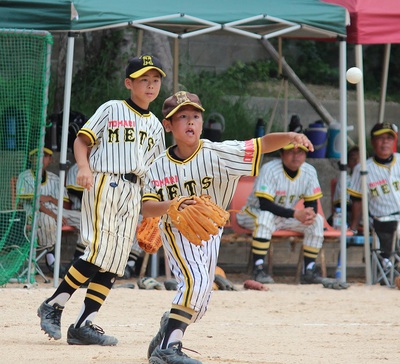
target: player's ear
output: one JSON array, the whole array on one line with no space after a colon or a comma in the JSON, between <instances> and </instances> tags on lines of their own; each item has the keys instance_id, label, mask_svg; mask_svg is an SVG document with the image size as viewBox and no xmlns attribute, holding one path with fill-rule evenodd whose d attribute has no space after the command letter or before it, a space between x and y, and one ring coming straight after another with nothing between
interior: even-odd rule
<instances>
[{"instance_id":1,"label":"player's ear","mask_svg":"<svg viewBox=\"0 0 400 364\"><path fill-rule=\"evenodd\" d=\"M163 118L162 123L166 132L170 132L171 130L171 119L164 119Z\"/></svg>"},{"instance_id":2,"label":"player's ear","mask_svg":"<svg viewBox=\"0 0 400 364\"><path fill-rule=\"evenodd\" d=\"M125 78L125 79L124 83L126 88L130 90L132 87L132 79L128 78Z\"/></svg>"}]
</instances>

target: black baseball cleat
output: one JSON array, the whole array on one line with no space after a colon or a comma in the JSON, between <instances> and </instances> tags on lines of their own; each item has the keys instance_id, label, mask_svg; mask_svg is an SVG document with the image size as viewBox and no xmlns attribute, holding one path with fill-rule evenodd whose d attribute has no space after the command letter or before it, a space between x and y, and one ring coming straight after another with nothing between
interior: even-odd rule
<instances>
[{"instance_id":1,"label":"black baseball cleat","mask_svg":"<svg viewBox=\"0 0 400 364\"><path fill-rule=\"evenodd\" d=\"M40 320L41 329L48 335L50 339L52 338L56 340L61 339L61 317L64 307L56 303L51 306L45 301L38 307L37 314Z\"/></svg>"},{"instance_id":2,"label":"black baseball cleat","mask_svg":"<svg viewBox=\"0 0 400 364\"><path fill-rule=\"evenodd\" d=\"M182 347L182 342L174 342L170 343L166 349L161 349L158 347L155 349L149 359L149 364L203 364L199 361L191 358L181 351Z\"/></svg>"},{"instance_id":3,"label":"black baseball cleat","mask_svg":"<svg viewBox=\"0 0 400 364\"><path fill-rule=\"evenodd\" d=\"M96 325L92 324L89 320L85 322L85 325L79 328L75 328L73 324L71 324L68 330L67 335L67 343L71 345L91 345L110 346L114 346L119 342L115 337L106 335L105 334L103 329Z\"/></svg>"},{"instance_id":4,"label":"black baseball cleat","mask_svg":"<svg viewBox=\"0 0 400 364\"><path fill-rule=\"evenodd\" d=\"M323 281L323 279L317 269L315 265L310 269L306 269L305 274L304 273L301 277L300 283L303 284L321 284Z\"/></svg>"},{"instance_id":5,"label":"black baseball cleat","mask_svg":"<svg viewBox=\"0 0 400 364\"><path fill-rule=\"evenodd\" d=\"M160 321L160 326L159 330L155 336L154 336L149 345L148 349L147 358L150 358L151 355L156 348L160 345L165 334L166 329L169 317L169 311L166 311L163 315Z\"/></svg>"},{"instance_id":6,"label":"black baseball cleat","mask_svg":"<svg viewBox=\"0 0 400 364\"><path fill-rule=\"evenodd\" d=\"M270 275L265 272L262 266L259 266L255 268L253 274L255 282L256 281L263 284L271 284L275 283L273 279Z\"/></svg>"}]
</instances>

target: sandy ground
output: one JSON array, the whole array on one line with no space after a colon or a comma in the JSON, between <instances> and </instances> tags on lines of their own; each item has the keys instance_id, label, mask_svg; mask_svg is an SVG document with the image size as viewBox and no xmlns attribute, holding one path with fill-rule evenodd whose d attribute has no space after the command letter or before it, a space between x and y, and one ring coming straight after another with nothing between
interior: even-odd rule
<instances>
[{"instance_id":1,"label":"sandy ground","mask_svg":"<svg viewBox=\"0 0 400 364\"><path fill-rule=\"evenodd\" d=\"M201 321L189 327L184 338L184 346L200 353L185 352L203 363L263 363L267 364L288 363L399 363L400 359L398 304L400 296L399 290L378 286L367 286L362 283L353 283L349 289L338 291L324 288L320 285L273 284L266 292L244 290L239 279L236 286L238 291L214 291L208 312ZM68 303L62 318L62 340L50 342L40 329L36 310L40 303L54 291L52 284L41 284L27 289L19 284L9 284L0 290L0 329L1 363L147 363L146 355L148 344L158 329L161 314L169 308L174 291L151 291L114 287L96 319L96 323L108 333L117 337L120 341L116 347L82 346L69 346L66 342L67 327L74 322L81 306L85 290L80 288ZM118 280L117 285L126 282Z\"/></svg>"}]
</instances>

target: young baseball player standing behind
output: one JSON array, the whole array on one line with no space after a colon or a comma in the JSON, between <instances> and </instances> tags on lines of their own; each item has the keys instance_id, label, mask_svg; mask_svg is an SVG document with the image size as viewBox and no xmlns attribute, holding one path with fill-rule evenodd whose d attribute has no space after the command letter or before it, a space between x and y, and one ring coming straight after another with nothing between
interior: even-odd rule
<instances>
[{"instance_id":1,"label":"young baseball player standing behind","mask_svg":"<svg viewBox=\"0 0 400 364\"><path fill-rule=\"evenodd\" d=\"M163 124L166 131L172 133L176 145L170 147L155 160L147 174L143 197L142 213L144 217L161 216L160 228L164 249L168 257L169 265L178 283L178 290L173 300L171 310L163 315L159 331L150 343L148 351L149 362L159 364L168 363L195 364L200 362L187 356L181 351L182 345L181 341L188 325L200 319L206 311L210 297L218 255L221 236L223 229L219 228L219 234L210 237L209 241L203 241L203 246L196 246L186 239L172 223L166 211L175 197L208 194L213 202L226 209L231 200L240 177L247 175L257 175L261 154L274 151L290 143L306 146L312 150L313 146L305 135L294 133L273 133L260 138L243 141L235 141L213 142L200 138L203 125L203 108L197 95L184 91L180 91L165 100L162 111L164 116ZM180 208L185 208L194 201L183 202Z\"/></svg>"},{"instance_id":2,"label":"young baseball player standing behind","mask_svg":"<svg viewBox=\"0 0 400 364\"><path fill-rule=\"evenodd\" d=\"M149 110L149 105L159 94L162 79L165 75L159 60L149 54L131 59L126 69L125 87L130 90L130 98L123 100L112 100L102 105L80 130L74 144L75 157L79 169L77 177L77 183L85 188L82 201L81 238L87 247L82 257L75 262L68 271L63 281L52 296L44 301L38 309L42 330L56 340L61 338L61 316L63 308L74 292L91 277L81 311L75 323L69 326L67 340L68 344L83 345L116 345L118 341L115 337L105 335L103 330L92 323L96 315L110 291L117 276L122 276L128 259L139 216L141 193L141 181L154 158L165 149L164 131L160 122Z\"/></svg>"}]
</instances>

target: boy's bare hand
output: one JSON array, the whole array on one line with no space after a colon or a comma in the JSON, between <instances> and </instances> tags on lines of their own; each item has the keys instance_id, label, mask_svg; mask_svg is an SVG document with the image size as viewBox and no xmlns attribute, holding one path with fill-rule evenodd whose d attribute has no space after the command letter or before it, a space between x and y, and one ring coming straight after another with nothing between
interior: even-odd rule
<instances>
[{"instance_id":1,"label":"boy's bare hand","mask_svg":"<svg viewBox=\"0 0 400 364\"><path fill-rule=\"evenodd\" d=\"M94 180L93 175L89 167L83 167L78 169L77 178L77 183L88 190L90 190L93 185Z\"/></svg>"},{"instance_id":2,"label":"boy's bare hand","mask_svg":"<svg viewBox=\"0 0 400 364\"><path fill-rule=\"evenodd\" d=\"M313 145L309 139L308 138L308 137L303 134L292 132L292 138L291 142L294 146L296 148L300 145L302 145L308 148L309 151L314 151L314 149Z\"/></svg>"}]
</instances>

